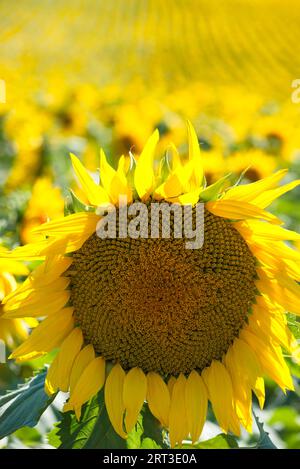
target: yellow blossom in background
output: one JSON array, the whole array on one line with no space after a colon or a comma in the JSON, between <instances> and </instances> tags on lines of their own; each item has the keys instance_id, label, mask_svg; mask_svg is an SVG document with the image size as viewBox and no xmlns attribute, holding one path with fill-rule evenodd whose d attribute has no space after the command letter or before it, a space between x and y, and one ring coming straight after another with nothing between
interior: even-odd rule
<instances>
[{"instance_id":1,"label":"yellow blossom in background","mask_svg":"<svg viewBox=\"0 0 300 469\"><path fill-rule=\"evenodd\" d=\"M262 151L257 149L256 149L235 153L226 158L226 171L229 172L231 171L237 175L244 173L246 178L247 179L254 182L265 177L274 172L278 165L275 158L272 156L267 154Z\"/></svg>"},{"instance_id":2,"label":"yellow blossom in background","mask_svg":"<svg viewBox=\"0 0 300 469\"><path fill-rule=\"evenodd\" d=\"M21 234L20 234L22 243L25 244L39 240L40 236L36 233L32 233L32 230L38 226L48 221L61 217L64 212L64 200L60 188L53 186L51 179L45 177L37 179L32 189L32 194L25 212L24 215L21 228Z\"/></svg>"}]
</instances>

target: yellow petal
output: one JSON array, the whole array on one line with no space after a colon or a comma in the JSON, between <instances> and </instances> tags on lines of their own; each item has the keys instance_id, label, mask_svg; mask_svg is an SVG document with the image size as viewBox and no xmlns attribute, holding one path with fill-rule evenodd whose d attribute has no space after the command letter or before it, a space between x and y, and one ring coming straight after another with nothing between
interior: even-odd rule
<instances>
[{"instance_id":1,"label":"yellow petal","mask_svg":"<svg viewBox=\"0 0 300 469\"><path fill-rule=\"evenodd\" d=\"M116 364L108 375L105 386L105 402L107 411L111 422L116 432L123 438L127 438L127 436L123 429L123 419L125 408L123 400L123 391L125 376L125 372L119 364Z\"/></svg>"},{"instance_id":2,"label":"yellow petal","mask_svg":"<svg viewBox=\"0 0 300 469\"><path fill-rule=\"evenodd\" d=\"M118 163L117 172L119 175L121 179L126 180L126 175L129 169L130 165L130 158L128 157L125 158L125 157L123 154L119 159Z\"/></svg>"},{"instance_id":3,"label":"yellow petal","mask_svg":"<svg viewBox=\"0 0 300 469\"><path fill-rule=\"evenodd\" d=\"M30 272L29 271L28 267L17 261L8 259L6 260L0 258L0 268L0 272L9 272L14 275L26 275ZM1 252L3 252L3 251L0 252L0 256L1 258ZM8 252L9 251L4 251L4 252Z\"/></svg>"},{"instance_id":4,"label":"yellow petal","mask_svg":"<svg viewBox=\"0 0 300 469\"><path fill-rule=\"evenodd\" d=\"M281 258L285 259L289 259L293 261L300 262L300 253L299 251L289 247L283 242L267 242L260 240L255 240L253 243L255 246L266 251L270 253L274 253Z\"/></svg>"},{"instance_id":5,"label":"yellow petal","mask_svg":"<svg viewBox=\"0 0 300 469\"><path fill-rule=\"evenodd\" d=\"M91 234L96 231L96 226L100 219L100 217L94 213L90 212L80 212L72 214L60 219L56 219L38 226L33 231L38 233L42 233L48 236L60 236L67 235L84 234L87 232Z\"/></svg>"},{"instance_id":6,"label":"yellow petal","mask_svg":"<svg viewBox=\"0 0 300 469\"><path fill-rule=\"evenodd\" d=\"M25 260L29 260L42 259L52 252L56 249L57 245L57 240L52 238L48 238L48 239L41 241L33 243L26 244L25 246L20 246L16 248L12 251L1 253L1 258L7 258Z\"/></svg>"},{"instance_id":7,"label":"yellow petal","mask_svg":"<svg viewBox=\"0 0 300 469\"><path fill-rule=\"evenodd\" d=\"M106 191L108 193L113 204L117 205L119 202L121 196L127 198L127 203L131 203L132 199L132 190L129 188L124 170L124 166L125 162L124 158L119 160L118 172L110 166L107 161L106 156L102 149L100 152L100 167L101 183Z\"/></svg>"},{"instance_id":8,"label":"yellow petal","mask_svg":"<svg viewBox=\"0 0 300 469\"><path fill-rule=\"evenodd\" d=\"M252 332L267 341L270 337L277 345L282 345L288 352L292 353L297 347L297 342L290 331L285 321L283 314L280 318L279 314L271 314L267 309L261 309L258 305L254 305L252 314L249 318L249 328Z\"/></svg>"},{"instance_id":9,"label":"yellow petal","mask_svg":"<svg viewBox=\"0 0 300 469\"><path fill-rule=\"evenodd\" d=\"M190 121L187 121L188 134L189 150L189 159L193 165L193 175L191 183L194 189L201 189L203 181L204 173L203 166L200 149L198 138L194 129Z\"/></svg>"},{"instance_id":10,"label":"yellow petal","mask_svg":"<svg viewBox=\"0 0 300 469\"><path fill-rule=\"evenodd\" d=\"M6 296L5 301L6 302L18 295L19 293L36 288L42 287L46 286L55 281L60 277L60 275L68 269L72 263L72 258L70 258L59 256L54 256L54 264L47 263L47 257L44 263L38 266L35 270L31 272L27 279L13 292Z\"/></svg>"},{"instance_id":11,"label":"yellow petal","mask_svg":"<svg viewBox=\"0 0 300 469\"><path fill-rule=\"evenodd\" d=\"M73 364L82 346L83 340L81 329L77 328L70 333L61 346L60 350L54 361L49 368L46 380L46 389L56 392L58 389L64 392L67 392L69 388L70 377Z\"/></svg>"},{"instance_id":12,"label":"yellow petal","mask_svg":"<svg viewBox=\"0 0 300 469\"><path fill-rule=\"evenodd\" d=\"M58 386L57 377L59 362L59 355L56 355L56 356L52 362L48 370L45 382L45 392L46 392L48 396L50 396L54 394L58 391Z\"/></svg>"},{"instance_id":13,"label":"yellow petal","mask_svg":"<svg viewBox=\"0 0 300 469\"><path fill-rule=\"evenodd\" d=\"M12 275L8 272L2 272L0 275L0 302L1 300L3 305L5 301L6 300L5 295L13 294L11 293L17 290L17 284L16 280L13 275Z\"/></svg>"},{"instance_id":14,"label":"yellow petal","mask_svg":"<svg viewBox=\"0 0 300 469\"><path fill-rule=\"evenodd\" d=\"M155 179L153 166L154 160L154 155L155 149L159 139L159 135L158 130L155 130L151 137L148 140L138 160L135 171L134 177L134 181L135 187L139 196L142 201L147 201L154 188Z\"/></svg>"},{"instance_id":15,"label":"yellow petal","mask_svg":"<svg viewBox=\"0 0 300 469\"><path fill-rule=\"evenodd\" d=\"M166 156L168 160L171 171L175 171L177 167L180 168L182 168L182 164L180 156L178 150L175 145L171 142L168 146Z\"/></svg>"},{"instance_id":16,"label":"yellow petal","mask_svg":"<svg viewBox=\"0 0 300 469\"><path fill-rule=\"evenodd\" d=\"M284 169L279 171L274 174L263 179L250 184L240 185L231 188L224 194L223 200L227 200L231 199L239 201L249 202L253 202L259 195L264 193L264 192L277 186L281 179L287 174L288 170Z\"/></svg>"},{"instance_id":17,"label":"yellow petal","mask_svg":"<svg viewBox=\"0 0 300 469\"><path fill-rule=\"evenodd\" d=\"M238 417L234 408L233 407L229 424L229 431L235 435L239 437L240 437L241 433L240 425L240 421ZM247 428L248 428L251 433L252 426L251 425L251 424L248 424ZM234 393L233 396L234 398Z\"/></svg>"},{"instance_id":18,"label":"yellow petal","mask_svg":"<svg viewBox=\"0 0 300 469\"><path fill-rule=\"evenodd\" d=\"M104 384L105 380L105 361L102 357L98 357L93 359L87 366L83 371L72 393L71 393L69 402L64 406L64 412L70 410L74 410L76 414L77 419L79 420L81 415L81 408L83 404L91 399L95 395L100 391Z\"/></svg>"},{"instance_id":19,"label":"yellow petal","mask_svg":"<svg viewBox=\"0 0 300 469\"><path fill-rule=\"evenodd\" d=\"M68 286L71 280L65 277L60 277L49 285L44 286L43 289L32 287L33 288L21 289L15 290L15 292L4 299L2 303L6 305L6 311L11 311L20 307L26 306L34 303L40 300L41 295L47 296L49 294L63 292Z\"/></svg>"},{"instance_id":20,"label":"yellow petal","mask_svg":"<svg viewBox=\"0 0 300 469\"><path fill-rule=\"evenodd\" d=\"M169 175L169 176L165 182L158 187L155 191L155 198L159 200L162 199L166 199L170 198L177 197L182 194L183 190L182 180L181 179L177 173Z\"/></svg>"},{"instance_id":21,"label":"yellow petal","mask_svg":"<svg viewBox=\"0 0 300 469\"><path fill-rule=\"evenodd\" d=\"M259 260L260 264L266 268L270 271L274 272L274 276L276 277L277 272L284 272L290 277L296 280L300 280L300 266L296 260L286 259L277 256L276 250L268 248L268 252L266 252L265 243L262 247L261 243L258 243L250 241L249 238L245 237L249 248L255 257Z\"/></svg>"},{"instance_id":22,"label":"yellow petal","mask_svg":"<svg viewBox=\"0 0 300 469\"><path fill-rule=\"evenodd\" d=\"M174 448L177 444L181 445L182 441L187 437L188 430L187 425L187 418L185 402L185 397L186 379L183 374L180 374L175 383L173 389L170 406L169 427L169 434L171 447Z\"/></svg>"},{"instance_id":23,"label":"yellow petal","mask_svg":"<svg viewBox=\"0 0 300 469\"><path fill-rule=\"evenodd\" d=\"M264 380L262 377L258 377L255 384L253 388L253 390L258 400L260 408L263 409L265 400L265 389Z\"/></svg>"},{"instance_id":24,"label":"yellow petal","mask_svg":"<svg viewBox=\"0 0 300 469\"><path fill-rule=\"evenodd\" d=\"M279 226L275 226L268 223L263 222L255 220L249 220L246 222L239 222L234 224L234 226L242 235L251 236L255 239L261 239L266 241L295 240L300 240L300 234L293 231L287 230Z\"/></svg>"},{"instance_id":25,"label":"yellow petal","mask_svg":"<svg viewBox=\"0 0 300 469\"><path fill-rule=\"evenodd\" d=\"M221 199L221 200L206 203L206 208L212 213L217 216L234 220L239 220L250 219L252 218L257 219L266 220L272 223L279 224L283 224L279 219L265 211L247 202L243 202L232 200L227 200Z\"/></svg>"},{"instance_id":26,"label":"yellow petal","mask_svg":"<svg viewBox=\"0 0 300 469\"><path fill-rule=\"evenodd\" d=\"M30 328L34 328L38 326L39 325L39 321L33 318L24 318L24 322L26 322L26 323Z\"/></svg>"},{"instance_id":27,"label":"yellow petal","mask_svg":"<svg viewBox=\"0 0 300 469\"><path fill-rule=\"evenodd\" d=\"M47 295L41 291L39 294L35 295L35 301L27 305L18 307L17 309L13 308L11 311L6 304L4 307L4 311L3 318L10 319L14 318L35 317L41 317L50 315L55 313L60 310L65 306L68 301L70 297L70 291L55 292Z\"/></svg>"},{"instance_id":28,"label":"yellow petal","mask_svg":"<svg viewBox=\"0 0 300 469\"><path fill-rule=\"evenodd\" d=\"M100 176L101 184L104 188L107 193L110 194L111 188L111 184L116 175L116 173L115 169L110 166L108 162L105 154L103 150L104 149L100 149Z\"/></svg>"},{"instance_id":29,"label":"yellow petal","mask_svg":"<svg viewBox=\"0 0 300 469\"><path fill-rule=\"evenodd\" d=\"M123 395L123 400L126 412L125 417L125 426L128 433L133 429L137 421L138 417L143 405L146 398L147 386L147 381L146 377L143 372L140 368L132 368L126 375L124 382Z\"/></svg>"},{"instance_id":30,"label":"yellow petal","mask_svg":"<svg viewBox=\"0 0 300 469\"><path fill-rule=\"evenodd\" d=\"M254 334L249 331L250 330L243 329L240 335L250 346L254 351L261 365L263 371L285 391L286 389L293 390L294 388L290 372L283 358L280 347L266 343Z\"/></svg>"},{"instance_id":31,"label":"yellow petal","mask_svg":"<svg viewBox=\"0 0 300 469\"><path fill-rule=\"evenodd\" d=\"M166 198L166 200L172 203L178 203L181 205L188 205L192 206L196 205L199 200L199 196L201 189L197 189L197 190L183 194L178 197L174 198Z\"/></svg>"},{"instance_id":32,"label":"yellow petal","mask_svg":"<svg viewBox=\"0 0 300 469\"><path fill-rule=\"evenodd\" d=\"M171 398L172 394L174 385L176 381L176 378L173 376L172 375L169 379L167 384L170 396Z\"/></svg>"},{"instance_id":33,"label":"yellow petal","mask_svg":"<svg viewBox=\"0 0 300 469\"><path fill-rule=\"evenodd\" d=\"M37 267L22 284L15 290L5 297L4 304L8 303L12 300L17 298L21 298L24 293L23 298L26 298L28 294L35 290L44 288L50 285L56 285L55 289L57 292L57 286L61 286L60 290L66 288L69 283L66 279L59 283L55 284L62 272L64 272L72 263L72 259L64 258L63 261L68 261L66 262L59 261L56 270L52 269L46 272L45 270L46 264L45 262ZM46 289L47 295L51 291L51 287L48 292Z\"/></svg>"},{"instance_id":34,"label":"yellow petal","mask_svg":"<svg viewBox=\"0 0 300 469\"><path fill-rule=\"evenodd\" d=\"M208 399L207 390L205 385L200 375L196 371L192 371L189 376L186 382L185 391L185 400L187 420L188 426L188 430L191 436L192 442L197 442L200 436L206 419Z\"/></svg>"},{"instance_id":35,"label":"yellow petal","mask_svg":"<svg viewBox=\"0 0 300 469\"><path fill-rule=\"evenodd\" d=\"M73 308L65 308L57 314L46 319L32 332L29 338L12 353L11 358L17 359L19 363L22 361L36 358L49 352L60 345L66 336L70 333L74 326L73 312Z\"/></svg>"},{"instance_id":36,"label":"yellow petal","mask_svg":"<svg viewBox=\"0 0 300 469\"><path fill-rule=\"evenodd\" d=\"M236 413L239 419L248 432L252 432L252 411L251 407L252 403L252 397L251 388L253 388L261 371L260 367L255 355L247 344L240 339L236 338L233 344L229 349L225 357L225 361L226 367L230 374L233 388L233 397Z\"/></svg>"},{"instance_id":37,"label":"yellow petal","mask_svg":"<svg viewBox=\"0 0 300 469\"><path fill-rule=\"evenodd\" d=\"M288 287L288 283L282 285L274 278L269 277L263 270L258 268L257 271L260 279L256 281L257 287L262 294L270 298L272 302L276 303L281 306L285 309L285 310L300 316L300 299L298 295L293 292L295 287L297 290L298 284L293 285L293 289Z\"/></svg>"},{"instance_id":38,"label":"yellow petal","mask_svg":"<svg viewBox=\"0 0 300 469\"><path fill-rule=\"evenodd\" d=\"M91 205L99 206L106 203L109 203L110 201L109 197L104 189L95 183L93 179L89 174L78 158L75 155L71 154L71 158L73 167L80 184L85 195Z\"/></svg>"},{"instance_id":39,"label":"yellow petal","mask_svg":"<svg viewBox=\"0 0 300 469\"><path fill-rule=\"evenodd\" d=\"M7 254L8 257L16 259L31 260L42 260L49 256L57 256L61 254L66 254L78 250L88 238L92 234L87 230L81 234L76 233L71 235L71 233L59 236L60 237L51 236L45 240L23 246L18 247Z\"/></svg>"},{"instance_id":40,"label":"yellow petal","mask_svg":"<svg viewBox=\"0 0 300 469\"><path fill-rule=\"evenodd\" d=\"M246 342L239 338L236 338L232 346L232 351L234 359L235 369L240 373L238 374L243 375L247 382L248 382L252 388L255 384L258 376L262 375L262 371L258 360L255 354Z\"/></svg>"},{"instance_id":41,"label":"yellow petal","mask_svg":"<svg viewBox=\"0 0 300 469\"><path fill-rule=\"evenodd\" d=\"M161 423L164 427L168 428L169 418L170 400L170 396L168 388L161 376L153 372L149 372L147 375L147 399L149 407L151 412Z\"/></svg>"},{"instance_id":42,"label":"yellow petal","mask_svg":"<svg viewBox=\"0 0 300 469\"><path fill-rule=\"evenodd\" d=\"M264 192L256 198L253 200L253 204L261 208L265 208L278 198L283 195L287 192L292 190L300 184L300 179L298 179L281 187L271 190Z\"/></svg>"},{"instance_id":43,"label":"yellow petal","mask_svg":"<svg viewBox=\"0 0 300 469\"><path fill-rule=\"evenodd\" d=\"M195 185L191 184L194 169L193 162L189 161L184 165L177 165L176 167L167 178L165 182L155 189L154 196L156 200L167 199L176 199L180 196L191 191L199 194L202 188L198 187L195 190Z\"/></svg>"},{"instance_id":44,"label":"yellow petal","mask_svg":"<svg viewBox=\"0 0 300 469\"><path fill-rule=\"evenodd\" d=\"M70 380L70 393L72 394L75 387L77 383L82 375L83 372L89 364L95 357L94 347L90 344L83 348L77 356L74 362L71 373Z\"/></svg>"},{"instance_id":45,"label":"yellow petal","mask_svg":"<svg viewBox=\"0 0 300 469\"><path fill-rule=\"evenodd\" d=\"M224 365L220 361L213 360L211 365L203 370L202 376L208 390L209 398L212 404L214 413L218 421L221 428L226 432L228 432L230 424L233 408L232 404L233 398L233 391L230 376Z\"/></svg>"},{"instance_id":46,"label":"yellow petal","mask_svg":"<svg viewBox=\"0 0 300 469\"><path fill-rule=\"evenodd\" d=\"M233 386L233 396L235 411L237 416L239 420L247 431L251 433L252 429L252 395L251 388L248 382L244 380L237 377L229 361L227 361L226 366L230 374Z\"/></svg>"}]
</instances>

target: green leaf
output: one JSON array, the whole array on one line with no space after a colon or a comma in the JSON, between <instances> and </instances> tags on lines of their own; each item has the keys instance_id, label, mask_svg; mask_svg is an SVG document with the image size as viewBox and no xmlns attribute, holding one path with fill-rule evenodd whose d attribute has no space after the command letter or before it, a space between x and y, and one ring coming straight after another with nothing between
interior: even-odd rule
<instances>
[{"instance_id":1,"label":"green leaf","mask_svg":"<svg viewBox=\"0 0 300 469\"><path fill-rule=\"evenodd\" d=\"M23 427L34 427L38 422L41 416L48 406L50 405L54 398L49 398L44 390L44 384L46 376L46 371L43 371L32 378L18 388L17 390L9 392L0 398L0 439L13 433Z\"/></svg>"},{"instance_id":2,"label":"green leaf","mask_svg":"<svg viewBox=\"0 0 300 469\"><path fill-rule=\"evenodd\" d=\"M137 449L141 448L148 449L152 449L169 448L166 444L163 439L163 430L159 422L151 413L147 404L144 405L134 430L128 435L127 444L127 449Z\"/></svg>"},{"instance_id":3,"label":"green leaf","mask_svg":"<svg viewBox=\"0 0 300 469\"><path fill-rule=\"evenodd\" d=\"M160 449L163 448L159 445L153 440L149 438L144 438L142 441L141 448L144 449Z\"/></svg>"},{"instance_id":4,"label":"green leaf","mask_svg":"<svg viewBox=\"0 0 300 469\"><path fill-rule=\"evenodd\" d=\"M297 410L291 407L287 406L283 406L275 409L271 417L268 421L269 426L280 425L285 432L295 432L300 433L300 423L298 422L299 414Z\"/></svg>"},{"instance_id":5,"label":"green leaf","mask_svg":"<svg viewBox=\"0 0 300 469\"><path fill-rule=\"evenodd\" d=\"M105 407L103 389L100 393L83 406L82 417L78 423L73 412L69 412L62 414L62 419L48 435L48 441L52 446L62 449L124 449L122 448L135 449L144 448L153 449L165 448L168 446L163 442L162 429L158 421L154 418L145 404L134 429L129 433L127 441L118 436L111 424Z\"/></svg>"},{"instance_id":6,"label":"green leaf","mask_svg":"<svg viewBox=\"0 0 300 469\"><path fill-rule=\"evenodd\" d=\"M73 411L62 414L62 420L58 425L58 430L55 437L59 438L61 443L58 448L63 449L121 449L126 448L126 441L119 436L114 430L110 422L104 403L104 393L102 389L96 396L83 406L82 413L82 417L78 423Z\"/></svg>"},{"instance_id":7,"label":"green leaf","mask_svg":"<svg viewBox=\"0 0 300 469\"><path fill-rule=\"evenodd\" d=\"M59 426L60 422L56 423L55 423L53 428L47 435L47 440L48 444L56 448L57 448L61 445L61 441L59 436L58 433L60 429Z\"/></svg>"},{"instance_id":8,"label":"green leaf","mask_svg":"<svg viewBox=\"0 0 300 469\"><path fill-rule=\"evenodd\" d=\"M260 438L256 446L255 445L255 449L277 449L277 448L271 440L268 433L264 431L264 425L263 423L259 421L258 417L257 417L254 412L253 414L255 418L258 429L259 430Z\"/></svg>"},{"instance_id":9,"label":"green leaf","mask_svg":"<svg viewBox=\"0 0 300 469\"><path fill-rule=\"evenodd\" d=\"M201 449L228 449L239 448L238 444L236 440L233 436L226 434L222 433L211 439L197 443L198 444L189 444L185 443L182 447L184 449L194 449L192 448Z\"/></svg>"},{"instance_id":10,"label":"green leaf","mask_svg":"<svg viewBox=\"0 0 300 469\"><path fill-rule=\"evenodd\" d=\"M42 440L42 435L41 435L36 428L23 427L23 428L18 430L14 433L14 437L21 441L24 445L29 446L33 446L33 447Z\"/></svg>"},{"instance_id":11,"label":"green leaf","mask_svg":"<svg viewBox=\"0 0 300 469\"><path fill-rule=\"evenodd\" d=\"M146 448L144 440L150 441L156 446L150 446L149 448L155 447L156 448L168 448L163 438L163 430L160 423L151 413L147 404L145 404L142 411L142 420L143 432L141 437L142 441L142 448Z\"/></svg>"}]
</instances>

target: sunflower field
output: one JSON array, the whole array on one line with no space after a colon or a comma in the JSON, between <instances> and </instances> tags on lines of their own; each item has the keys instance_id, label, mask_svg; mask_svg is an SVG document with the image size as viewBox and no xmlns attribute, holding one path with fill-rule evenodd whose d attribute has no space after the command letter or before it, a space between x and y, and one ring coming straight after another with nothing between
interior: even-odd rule
<instances>
[{"instance_id":1,"label":"sunflower field","mask_svg":"<svg viewBox=\"0 0 300 469\"><path fill-rule=\"evenodd\" d=\"M0 5L0 449L188 450L191 455L202 449L300 449L300 25L299 0L84 0L24 0L13 3L1 0Z\"/></svg>"}]
</instances>

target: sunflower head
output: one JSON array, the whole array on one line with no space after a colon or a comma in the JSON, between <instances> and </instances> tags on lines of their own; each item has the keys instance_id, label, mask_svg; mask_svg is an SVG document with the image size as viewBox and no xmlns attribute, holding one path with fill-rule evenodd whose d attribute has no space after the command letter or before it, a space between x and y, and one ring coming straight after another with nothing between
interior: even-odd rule
<instances>
[{"instance_id":1,"label":"sunflower head","mask_svg":"<svg viewBox=\"0 0 300 469\"><path fill-rule=\"evenodd\" d=\"M299 290L299 253L285 244L285 240L299 240L299 235L283 228L280 220L265 210L276 198L297 186L300 180L279 186L287 171L282 170L254 183L224 189L226 177L207 187L198 141L192 125L188 123L189 156L183 162L173 146L173 159L167 158L158 166L153 159L159 136L155 130L137 159L120 157L117 168L110 167L102 150L100 158L100 180L96 183L75 155L71 157L77 179L88 202L87 206L75 199L77 211L63 218L46 223L34 230L45 237L41 241L18 248L6 256L12 258L36 258L44 260L19 288L4 299L4 318L45 317L27 340L13 352L12 357L18 361L38 357L57 347L58 352L48 371L45 388L50 395L60 390L71 394L63 410L75 412L80 420L82 405L103 387L107 411L116 432L125 439L133 428L143 405L146 401L151 412L169 432L171 446L179 444L188 436L194 441L198 440L204 424L209 400L222 430L239 434L241 425L251 432L252 424L251 406L253 393L257 396L260 406L264 405L264 376L271 377L284 391L293 389L293 383L282 353L283 349L299 361L298 345L287 326L285 311L300 315ZM175 212L178 207L182 209L190 208L188 220L195 234L202 230L203 245L196 249L186 249L186 231L181 230L186 220L178 219ZM158 231L154 237L151 230L154 214L153 205L163 203L169 214L170 228L169 236L163 236L162 218L158 218ZM105 219L103 207L109 208L117 227L113 236L98 236ZM203 225L197 223L197 206L203 206ZM134 205L139 202L144 217L134 217ZM126 221L126 230L119 223L121 218Z\"/></svg>"}]
</instances>

